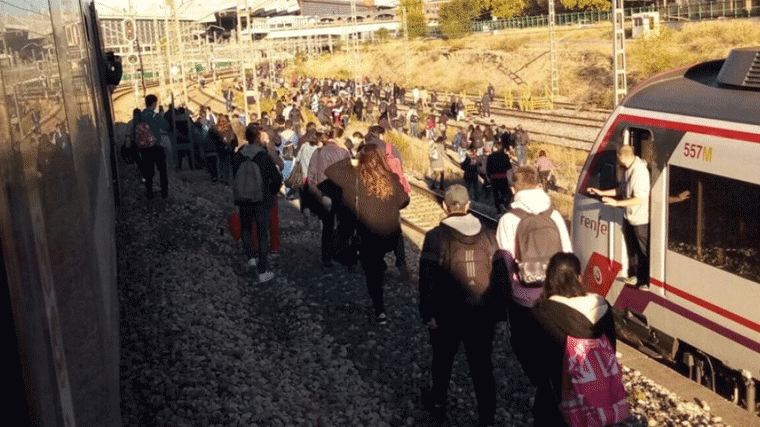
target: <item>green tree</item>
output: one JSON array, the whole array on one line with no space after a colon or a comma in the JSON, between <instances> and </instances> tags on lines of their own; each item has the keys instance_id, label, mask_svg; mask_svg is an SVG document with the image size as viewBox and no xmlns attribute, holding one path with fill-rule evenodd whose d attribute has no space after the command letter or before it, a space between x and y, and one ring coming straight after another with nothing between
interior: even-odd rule
<instances>
[{"instance_id":1,"label":"green tree","mask_svg":"<svg viewBox=\"0 0 760 427\"><path fill-rule=\"evenodd\" d=\"M406 10L407 18L407 27L411 38L415 37L426 36L427 34L427 22L424 13L422 0L401 0L399 7ZM399 11L399 15L401 15L401 11Z\"/></svg>"},{"instance_id":2,"label":"green tree","mask_svg":"<svg viewBox=\"0 0 760 427\"><path fill-rule=\"evenodd\" d=\"M492 16L502 19L507 19L521 14L528 5L528 0L479 0L480 8L485 11L489 11Z\"/></svg>"},{"instance_id":3,"label":"green tree","mask_svg":"<svg viewBox=\"0 0 760 427\"><path fill-rule=\"evenodd\" d=\"M566 8L570 10L586 10L590 9L603 10L607 10L611 8L611 2L608 0L560 0L562 5Z\"/></svg>"},{"instance_id":4,"label":"green tree","mask_svg":"<svg viewBox=\"0 0 760 427\"><path fill-rule=\"evenodd\" d=\"M452 0L440 6L438 14L440 28L442 34L449 38L453 38L460 37L467 34L471 31L472 22L480 15L480 5L478 0Z\"/></svg>"}]
</instances>

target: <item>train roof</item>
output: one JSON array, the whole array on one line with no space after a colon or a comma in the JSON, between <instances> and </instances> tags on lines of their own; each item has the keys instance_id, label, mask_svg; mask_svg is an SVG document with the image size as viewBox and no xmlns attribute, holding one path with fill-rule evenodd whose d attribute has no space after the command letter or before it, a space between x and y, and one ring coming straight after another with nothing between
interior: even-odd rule
<instances>
[{"instance_id":1,"label":"train roof","mask_svg":"<svg viewBox=\"0 0 760 427\"><path fill-rule=\"evenodd\" d=\"M727 59L711 61L662 73L637 86L622 102L624 107L713 119L732 122L760 125L760 114L757 109L760 104L760 87L752 83L750 77L755 71L760 53L760 48L734 49ZM745 60L750 57L755 59Z\"/></svg>"}]
</instances>

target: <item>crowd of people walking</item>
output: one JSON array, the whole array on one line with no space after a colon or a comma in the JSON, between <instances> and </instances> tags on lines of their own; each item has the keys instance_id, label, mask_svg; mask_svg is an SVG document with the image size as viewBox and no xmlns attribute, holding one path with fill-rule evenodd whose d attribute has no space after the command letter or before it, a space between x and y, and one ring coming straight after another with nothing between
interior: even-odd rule
<instances>
[{"instance_id":1,"label":"crowd of people walking","mask_svg":"<svg viewBox=\"0 0 760 427\"><path fill-rule=\"evenodd\" d=\"M161 114L156 96L146 96L146 109L135 113L131 158L139 162L145 181L147 198L153 197L153 168L158 164L162 196L167 198L166 159L181 167L180 151L189 149L189 158L207 165L211 177L231 184L239 214L245 262L241 272L264 284L275 277L270 267L270 223L284 181L284 198L297 199L306 220L314 213L322 223L320 259L323 268L334 268L333 261L350 268L361 265L376 324L383 325L389 321L383 296L386 254L394 252L401 281L410 280L399 213L411 202L400 152L385 135L400 131L428 139L433 186L445 191L443 207L447 217L425 235L419 262L419 310L422 323L429 329L432 348L431 385L422 398L436 423L444 424L452 364L461 342L464 346L478 404L479 426L494 425L496 392L491 361L495 324L508 319L513 351L537 391L533 413L535 426L611 425L628 417L624 400L583 400L567 367L567 342L583 341L591 351L614 360L615 336L609 304L600 296L586 292L580 281L580 262L574 257L566 224L546 193L551 162L543 153L536 168L527 165L528 134L520 126L510 131L503 126L471 124L450 136L447 120L462 119L461 99L453 98L440 111L437 92L415 87L405 114L397 107L408 102L404 88L381 80L376 83L293 77L290 97L281 97L272 111L262 113L262 118L240 116L228 96L229 117L201 108L195 119L182 108ZM488 230L469 211L471 204L480 198L482 180L498 211L502 212L496 232ZM448 139L464 171L464 184L446 184L444 179ZM592 384L618 393L615 383L621 379L609 370ZM366 133L343 134L352 117L369 122ZM174 155L161 145L162 133L177 133ZM494 92L490 86L480 101L487 117ZM304 124L302 108L310 108L318 119ZM573 413L568 412L566 403L573 400ZM589 423L577 424L581 417Z\"/></svg>"}]
</instances>

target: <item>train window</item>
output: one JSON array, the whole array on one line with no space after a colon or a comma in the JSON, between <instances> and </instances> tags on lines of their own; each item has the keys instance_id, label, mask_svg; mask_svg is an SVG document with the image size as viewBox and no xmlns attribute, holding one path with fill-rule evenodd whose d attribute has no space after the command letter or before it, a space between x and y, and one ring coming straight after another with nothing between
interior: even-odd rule
<instances>
[{"instance_id":1,"label":"train window","mask_svg":"<svg viewBox=\"0 0 760 427\"><path fill-rule=\"evenodd\" d=\"M589 180L587 186L602 189L608 189L617 187L616 168L617 161L616 156L616 149L614 146L610 147L608 145L607 149L595 154L597 158L594 168L590 172ZM585 191L584 187L581 191Z\"/></svg>"},{"instance_id":2,"label":"train window","mask_svg":"<svg viewBox=\"0 0 760 427\"><path fill-rule=\"evenodd\" d=\"M670 165L668 233L668 246L670 250L756 282L760 282L760 207L760 185L759 185ZM686 190L690 193L688 198L680 197L685 195Z\"/></svg>"}]
</instances>

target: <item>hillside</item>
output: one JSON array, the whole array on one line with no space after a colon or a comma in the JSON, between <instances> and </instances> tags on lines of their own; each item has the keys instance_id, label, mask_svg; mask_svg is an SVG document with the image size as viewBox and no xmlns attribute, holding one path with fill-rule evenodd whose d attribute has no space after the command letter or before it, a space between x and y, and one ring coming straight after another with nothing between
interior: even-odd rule
<instances>
[{"instance_id":1,"label":"hillside","mask_svg":"<svg viewBox=\"0 0 760 427\"><path fill-rule=\"evenodd\" d=\"M301 61L292 68L296 72L317 77L348 77L357 73L375 79L382 76L384 80L405 83L407 65L405 59L409 60L410 80L408 85L418 85L446 92L482 93L491 81L500 97L508 90L518 91L518 85L509 78L505 70L514 72L531 87L535 94L542 94L550 81L549 37L547 28L503 31L498 34L476 34L453 40L428 39L410 41L408 54L403 41L393 40L362 46L358 60L350 53L340 51ZM760 24L755 20L733 20L682 24L677 28L664 28L659 36L646 40L626 39L626 48L629 88L663 70L706 60L725 57L732 48L756 45L760 39ZM583 27L569 26L557 27L558 66L561 97L567 101L610 108L612 103L613 84L612 75L612 28L609 23Z\"/></svg>"}]
</instances>

